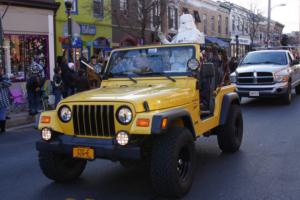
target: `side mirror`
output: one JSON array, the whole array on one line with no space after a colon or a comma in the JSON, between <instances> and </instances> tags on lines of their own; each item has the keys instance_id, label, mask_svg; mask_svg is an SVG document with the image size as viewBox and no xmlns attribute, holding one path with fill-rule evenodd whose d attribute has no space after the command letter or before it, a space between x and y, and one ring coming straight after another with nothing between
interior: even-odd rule
<instances>
[{"instance_id":1,"label":"side mirror","mask_svg":"<svg viewBox=\"0 0 300 200\"><path fill-rule=\"evenodd\" d=\"M191 71L195 71L199 69L200 67L200 63L197 59L193 58L189 60L187 64L189 70L190 69Z\"/></svg>"},{"instance_id":2,"label":"side mirror","mask_svg":"<svg viewBox=\"0 0 300 200\"><path fill-rule=\"evenodd\" d=\"M299 60L293 60L292 63L292 65L296 65L300 64Z\"/></svg>"}]
</instances>

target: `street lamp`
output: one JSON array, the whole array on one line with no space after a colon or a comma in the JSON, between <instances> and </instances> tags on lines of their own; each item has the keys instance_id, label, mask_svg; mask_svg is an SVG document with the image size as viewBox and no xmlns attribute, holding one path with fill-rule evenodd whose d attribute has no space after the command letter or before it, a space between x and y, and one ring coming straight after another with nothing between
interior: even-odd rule
<instances>
[{"instance_id":1,"label":"street lamp","mask_svg":"<svg viewBox=\"0 0 300 200\"><path fill-rule=\"evenodd\" d=\"M271 4L271 0L268 0L268 18L267 33L267 47L269 47L270 35L270 29L271 17L271 13L272 9L274 9L276 7L283 7L287 5L283 3L281 4L279 4L272 7Z\"/></svg>"},{"instance_id":2,"label":"street lamp","mask_svg":"<svg viewBox=\"0 0 300 200\"><path fill-rule=\"evenodd\" d=\"M68 21L68 42L69 40L68 48L69 46L68 53L68 60L70 59L71 55L70 49L72 42L72 25L71 12L73 1L71 0L65 0L65 5L67 13Z\"/></svg>"}]
</instances>

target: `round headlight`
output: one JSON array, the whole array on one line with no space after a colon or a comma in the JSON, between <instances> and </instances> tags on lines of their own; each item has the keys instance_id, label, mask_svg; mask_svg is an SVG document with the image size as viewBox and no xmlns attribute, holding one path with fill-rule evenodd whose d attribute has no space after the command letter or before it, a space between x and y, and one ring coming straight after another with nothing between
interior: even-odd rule
<instances>
[{"instance_id":1,"label":"round headlight","mask_svg":"<svg viewBox=\"0 0 300 200\"><path fill-rule=\"evenodd\" d=\"M120 131L122 132L117 133L116 138L117 143L122 146L124 146L128 144L129 142L129 136L126 132Z\"/></svg>"},{"instance_id":2,"label":"round headlight","mask_svg":"<svg viewBox=\"0 0 300 200\"><path fill-rule=\"evenodd\" d=\"M61 120L61 121L66 122L70 121L72 117L72 113L70 108L66 106L64 106L60 108L59 112L59 116Z\"/></svg>"},{"instance_id":3,"label":"round headlight","mask_svg":"<svg viewBox=\"0 0 300 200\"><path fill-rule=\"evenodd\" d=\"M47 141L51 140L52 136L52 133L50 129L48 128L43 128L42 131L42 139L46 141Z\"/></svg>"},{"instance_id":4,"label":"round headlight","mask_svg":"<svg viewBox=\"0 0 300 200\"><path fill-rule=\"evenodd\" d=\"M129 107L124 107L126 106L122 107L118 110L117 114L117 118L120 123L125 125L129 124L132 120L133 116L132 112Z\"/></svg>"}]
</instances>

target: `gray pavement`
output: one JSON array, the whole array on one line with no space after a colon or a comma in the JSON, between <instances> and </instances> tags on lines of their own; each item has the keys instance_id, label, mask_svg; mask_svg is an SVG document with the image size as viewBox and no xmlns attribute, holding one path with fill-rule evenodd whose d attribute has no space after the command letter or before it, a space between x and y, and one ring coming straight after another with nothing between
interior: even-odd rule
<instances>
[{"instance_id":1,"label":"gray pavement","mask_svg":"<svg viewBox=\"0 0 300 200\"><path fill-rule=\"evenodd\" d=\"M275 200L300 199L300 119L300 97L295 96L291 106L285 106L274 100L245 100L243 104L244 122L244 138L241 151L232 155L222 154L217 145L216 137L202 138L197 143L197 151L198 165L194 183L191 190L184 199L226 200L269 199ZM39 139L38 133L30 128L24 128L0 136L0 199L20 199L24 200L57 199L79 200L92 199L163 199L154 193L151 187L147 169L140 168L136 169L124 169L119 164L108 161L100 160L89 163L81 178L77 182L66 184L56 184L47 179L40 171L37 160L37 153L34 146L35 141Z\"/></svg>"}]
</instances>

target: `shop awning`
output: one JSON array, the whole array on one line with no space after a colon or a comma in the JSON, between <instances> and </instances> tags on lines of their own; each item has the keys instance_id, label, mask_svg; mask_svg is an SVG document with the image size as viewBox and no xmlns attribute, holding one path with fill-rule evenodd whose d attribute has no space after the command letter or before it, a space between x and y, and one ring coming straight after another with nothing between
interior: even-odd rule
<instances>
[{"instance_id":1,"label":"shop awning","mask_svg":"<svg viewBox=\"0 0 300 200\"><path fill-rule=\"evenodd\" d=\"M220 46L222 48L229 48L229 42L225 42L224 40L214 37L210 37L206 36L205 38L205 42L207 43L216 44Z\"/></svg>"}]
</instances>

